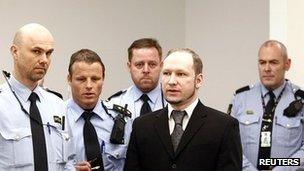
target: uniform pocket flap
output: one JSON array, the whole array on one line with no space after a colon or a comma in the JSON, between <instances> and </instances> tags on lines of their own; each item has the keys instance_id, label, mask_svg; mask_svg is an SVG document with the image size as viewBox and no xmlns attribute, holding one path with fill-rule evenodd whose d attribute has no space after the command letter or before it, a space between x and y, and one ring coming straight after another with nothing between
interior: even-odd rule
<instances>
[{"instance_id":1,"label":"uniform pocket flap","mask_svg":"<svg viewBox=\"0 0 304 171\"><path fill-rule=\"evenodd\" d=\"M241 115L238 120L239 120L239 121L241 124L248 125L259 122L260 118L260 116L256 115Z\"/></svg>"},{"instance_id":2,"label":"uniform pocket flap","mask_svg":"<svg viewBox=\"0 0 304 171\"><path fill-rule=\"evenodd\" d=\"M105 150L104 148L105 153L106 153L112 156L117 159L126 158L127 145L122 144L122 145L107 143L105 143L105 148L104 146Z\"/></svg>"},{"instance_id":3,"label":"uniform pocket flap","mask_svg":"<svg viewBox=\"0 0 304 171\"><path fill-rule=\"evenodd\" d=\"M298 118L293 118L281 117L277 117L276 122L276 124L280 125L288 129L296 128L300 126L301 124L301 120Z\"/></svg>"},{"instance_id":4,"label":"uniform pocket flap","mask_svg":"<svg viewBox=\"0 0 304 171\"><path fill-rule=\"evenodd\" d=\"M20 128L10 129L6 129L4 130L0 128L0 132L4 139L9 140L19 141L20 140L26 137L27 137L31 136L31 132L30 128Z\"/></svg>"}]
</instances>

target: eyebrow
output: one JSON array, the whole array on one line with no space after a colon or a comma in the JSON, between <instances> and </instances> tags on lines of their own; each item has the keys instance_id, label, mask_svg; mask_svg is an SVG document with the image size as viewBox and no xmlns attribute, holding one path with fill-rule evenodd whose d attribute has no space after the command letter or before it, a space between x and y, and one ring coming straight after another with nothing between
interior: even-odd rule
<instances>
[{"instance_id":1,"label":"eyebrow","mask_svg":"<svg viewBox=\"0 0 304 171\"><path fill-rule=\"evenodd\" d=\"M36 47L32 47L32 49L37 49L42 51L46 51L48 53L49 52L53 52L54 50L54 48L48 49L44 49L38 46L34 46Z\"/></svg>"}]
</instances>

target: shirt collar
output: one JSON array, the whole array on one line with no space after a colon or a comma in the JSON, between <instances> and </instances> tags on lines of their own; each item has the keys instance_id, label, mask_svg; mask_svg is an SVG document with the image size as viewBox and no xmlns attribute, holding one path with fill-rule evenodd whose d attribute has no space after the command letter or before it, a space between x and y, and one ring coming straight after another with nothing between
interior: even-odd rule
<instances>
[{"instance_id":1,"label":"shirt collar","mask_svg":"<svg viewBox=\"0 0 304 171\"><path fill-rule=\"evenodd\" d=\"M278 98L279 95L282 91L285 86L286 82L284 79L284 83L280 86L274 90L273 89L273 93L274 93L276 98ZM265 97L269 91L264 85L261 86L262 88L261 92L262 90L262 95L265 99Z\"/></svg>"},{"instance_id":2,"label":"shirt collar","mask_svg":"<svg viewBox=\"0 0 304 171\"><path fill-rule=\"evenodd\" d=\"M11 85L14 92L15 92L17 96L21 97L21 98L24 102L28 101L28 99L31 93L34 92L38 95L39 99L39 101L41 101L43 97L42 92L41 94L42 88L40 86L36 86L36 88L32 91L26 87L26 86L21 83L12 75L11 76L9 81Z\"/></svg>"},{"instance_id":3,"label":"shirt collar","mask_svg":"<svg viewBox=\"0 0 304 171\"><path fill-rule=\"evenodd\" d=\"M83 112L84 112L84 108L83 110L73 99L70 99L68 102L68 107L72 112L73 113L75 114L75 122L79 120L80 119ZM103 120L104 118L105 111L102 105L101 106L101 101L99 98L98 101L96 105L93 110L93 111L97 116Z\"/></svg>"},{"instance_id":4,"label":"shirt collar","mask_svg":"<svg viewBox=\"0 0 304 171\"><path fill-rule=\"evenodd\" d=\"M160 90L161 88L159 83L154 89L147 93L144 93L140 90L134 85L134 101L137 101L141 99L139 98L143 95L141 94L147 94L153 104L157 102L156 101L159 95Z\"/></svg>"},{"instance_id":5,"label":"shirt collar","mask_svg":"<svg viewBox=\"0 0 304 171\"><path fill-rule=\"evenodd\" d=\"M197 105L198 103L198 98L196 98L189 106L184 109L187 113L187 116L190 118L193 112L193 111ZM174 109L173 108L171 105L171 104L168 103L168 118L171 118L171 114Z\"/></svg>"}]
</instances>

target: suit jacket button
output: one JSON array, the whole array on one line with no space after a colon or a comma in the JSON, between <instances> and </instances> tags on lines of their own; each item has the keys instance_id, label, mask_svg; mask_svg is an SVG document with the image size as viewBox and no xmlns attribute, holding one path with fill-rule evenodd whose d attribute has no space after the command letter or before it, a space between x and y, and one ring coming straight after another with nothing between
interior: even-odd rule
<instances>
[{"instance_id":1,"label":"suit jacket button","mask_svg":"<svg viewBox=\"0 0 304 171\"><path fill-rule=\"evenodd\" d=\"M172 169L176 169L177 167L177 165L176 164L172 164L171 167Z\"/></svg>"}]
</instances>

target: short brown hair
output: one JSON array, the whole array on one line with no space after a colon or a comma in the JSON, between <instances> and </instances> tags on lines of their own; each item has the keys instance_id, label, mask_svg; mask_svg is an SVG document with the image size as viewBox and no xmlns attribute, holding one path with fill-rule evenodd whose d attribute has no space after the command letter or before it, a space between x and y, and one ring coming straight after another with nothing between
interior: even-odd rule
<instances>
[{"instance_id":1,"label":"short brown hair","mask_svg":"<svg viewBox=\"0 0 304 171\"><path fill-rule=\"evenodd\" d=\"M76 62L83 62L81 61L91 64L95 62L97 62L101 64L103 72L102 75L104 79L105 75L105 67L101 59L97 53L89 49L82 49L78 51L74 53L73 53L70 59L69 67L68 69L69 75L72 75L72 65Z\"/></svg>"},{"instance_id":2,"label":"short brown hair","mask_svg":"<svg viewBox=\"0 0 304 171\"><path fill-rule=\"evenodd\" d=\"M174 48L176 49L172 49L168 51L167 56L168 56L173 53L176 52L184 52L188 53L192 56L193 62L193 68L195 72L196 75L201 74L203 69L203 65L202 61L197 53L192 50L188 48Z\"/></svg>"},{"instance_id":3,"label":"short brown hair","mask_svg":"<svg viewBox=\"0 0 304 171\"><path fill-rule=\"evenodd\" d=\"M153 47L157 49L160 59L161 61L162 55L162 49L157 40L152 38L143 38L141 39L135 40L128 49L128 58L129 62L130 62L133 56L133 49L149 48L153 48Z\"/></svg>"}]
</instances>

